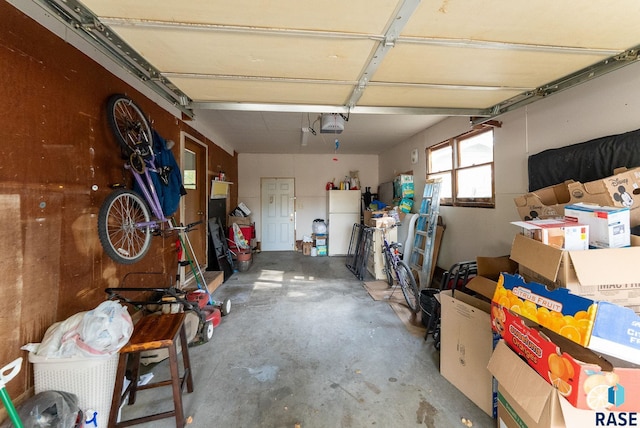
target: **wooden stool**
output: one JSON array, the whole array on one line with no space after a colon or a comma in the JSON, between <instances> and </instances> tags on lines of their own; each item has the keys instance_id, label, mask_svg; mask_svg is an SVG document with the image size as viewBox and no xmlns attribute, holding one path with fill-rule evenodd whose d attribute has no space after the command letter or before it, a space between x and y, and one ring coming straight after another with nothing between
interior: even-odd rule
<instances>
[{"instance_id":1,"label":"wooden stool","mask_svg":"<svg viewBox=\"0 0 640 428\"><path fill-rule=\"evenodd\" d=\"M182 390L186 381L188 393L193 392L193 384L188 347L184 325L185 313L181 313L144 316L135 326L133 333L128 344L123 347L120 353L108 427L123 427L174 416L176 420L176 427L184 427L185 423L182 400ZM172 385L173 392L174 410L124 421L117 422L118 413L123 399L129 394L128 404L131 405L135 403L137 391L159 387ZM171 379L140 386L137 385L139 376L140 356L140 351L163 349L168 348ZM122 390L129 355L132 359L131 383L125 391ZM184 374L180 378L176 345L179 335L184 369Z\"/></svg>"}]
</instances>

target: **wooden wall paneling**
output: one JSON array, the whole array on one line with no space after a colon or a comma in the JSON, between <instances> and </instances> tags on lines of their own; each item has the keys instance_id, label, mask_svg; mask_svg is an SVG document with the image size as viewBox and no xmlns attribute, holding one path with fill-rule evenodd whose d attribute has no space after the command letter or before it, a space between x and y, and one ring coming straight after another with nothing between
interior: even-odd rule
<instances>
[{"instance_id":1,"label":"wooden wall paneling","mask_svg":"<svg viewBox=\"0 0 640 428\"><path fill-rule=\"evenodd\" d=\"M237 156L228 153L97 64L6 2L0 2L0 16L4 17L0 31L0 89L4 100L0 105L0 142L0 225L5 232L0 247L0 275L3 279L3 293L5 308L0 315L0 340L4 345L0 353L0 365L11 362L19 355L28 356L18 348L29 342L39 342L50 325L80 311L92 309L106 298L104 288L121 286L124 277L133 278L128 286L158 287L172 285L177 267L175 237L154 237L151 250L142 261L133 265L118 265L105 255L97 237L97 214L113 183L131 183L129 172L124 171L119 148L107 124L105 102L112 93L124 93L133 98L151 119L154 127L166 138L178 142L181 129L209 144L209 167L220 164L232 181L237 182ZM26 362L19 376L6 386L16 404L33 393L33 378L31 366ZM232 190L233 205L237 204L237 185ZM6 419L5 409L0 409L0 420ZM174 153L179 162L181 154L176 146Z\"/></svg>"}]
</instances>

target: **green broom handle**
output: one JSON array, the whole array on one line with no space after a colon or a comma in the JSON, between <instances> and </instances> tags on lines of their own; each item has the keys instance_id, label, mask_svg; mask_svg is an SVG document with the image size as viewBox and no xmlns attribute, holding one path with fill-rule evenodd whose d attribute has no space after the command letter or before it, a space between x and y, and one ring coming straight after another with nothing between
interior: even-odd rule
<instances>
[{"instance_id":1,"label":"green broom handle","mask_svg":"<svg viewBox=\"0 0 640 428\"><path fill-rule=\"evenodd\" d=\"M0 369L0 397L7 411L9 417L15 428L23 428L23 425L9 395L6 390L5 385L19 373L22 365L22 356L9 364ZM9 370L11 370L6 376L5 372Z\"/></svg>"}]
</instances>

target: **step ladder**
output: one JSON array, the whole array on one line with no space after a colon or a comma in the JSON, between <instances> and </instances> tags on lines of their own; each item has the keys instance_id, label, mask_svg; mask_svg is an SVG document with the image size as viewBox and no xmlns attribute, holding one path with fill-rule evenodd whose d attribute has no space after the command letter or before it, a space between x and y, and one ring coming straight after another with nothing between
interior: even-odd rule
<instances>
[{"instance_id":1,"label":"step ladder","mask_svg":"<svg viewBox=\"0 0 640 428\"><path fill-rule=\"evenodd\" d=\"M416 222L414 243L410 257L409 264L412 270L417 272L419 277L419 289L429 288L432 278L433 256L440 202L440 191L442 179L440 178L426 180L418 218Z\"/></svg>"}]
</instances>

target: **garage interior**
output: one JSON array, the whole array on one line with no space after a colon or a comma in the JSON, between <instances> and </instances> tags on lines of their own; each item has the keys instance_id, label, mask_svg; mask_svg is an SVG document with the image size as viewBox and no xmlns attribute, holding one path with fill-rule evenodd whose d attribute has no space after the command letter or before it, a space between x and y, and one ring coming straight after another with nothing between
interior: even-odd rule
<instances>
[{"instance_id":1,"label":"garage interior","mask_svg":"<svg viewBox=\"0 0 640 428\"><path fill-rule=\"evenodd\" d=\"M402 174L413 175L417 200L423 193L428 172L428 148L482 126L495 125L493 147L493 208L441 205L439 213L446 225L437 261L438 273L461 261L508 255L518 230L510 222L520 220L513 199L530 191L529 157L542 152L636 131L639 107L636 20L640 6L632 1L574 6L551 2L483 2L483 6L458 2L376 1L305 3L286 1L273 3L144 1L6 0L0 4L3 83L2 213L4 228L9 234L2 245L5 297L11 302L2 318L2 365L28 354L19 347L41 341L49 325L95 307L106 298L104 288L124 286L127 275L141 274L136 287L172 286L177 270L177 241L155 237L146 258L132 265L117 264L103 253L96 227L98 213L113 184L129 180L106 118L105 103L111 94L124 93L140 106L160 136L175 143L173 151L183 169L187 152L199 151L198 197L187 197L175 214L184 224L209 220L214 179L224 172L223 218L242 202L251 209L256 241L262 246L246 272L235 272L214 292L214 299L231 298L235 311L222 321L211 342L190 349L196 381L195 393L184 395L185 414L193 417L192 426L414 426L495 426L496 421L439 374L440 355L431 341L409 331L385 302L373 301L360 281L346 267L343 255L310 258L297 251L296 242L312 234L313 220L326 217L326 185L358 171L360 189L375 189ZM294 182L293 232L284 249L265 242L267 227L264 185L284 179ZM5 388L17 404L35 394L32 366L25 362L21 372ZM190 235L204 270L208 268L212 246L205 227L198 227ZM130 413L144 412L170 400L168 395L142 394ZM340 117L345 124L342 133L322 132L323 117ZM632 158L611 168L640 166ZM174 426L170 417L153 425Z\"/></svg>"}]
</instances>

